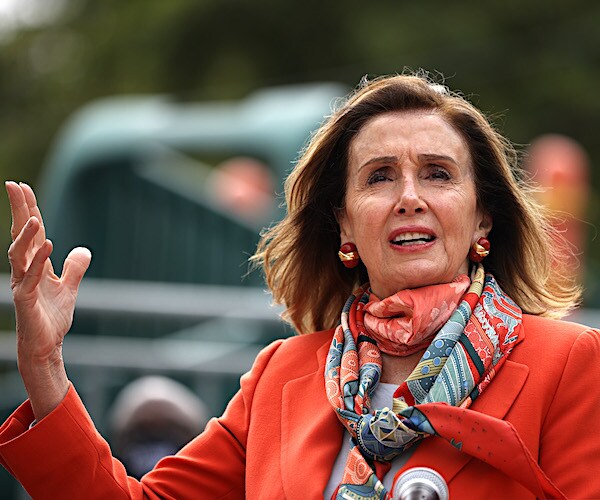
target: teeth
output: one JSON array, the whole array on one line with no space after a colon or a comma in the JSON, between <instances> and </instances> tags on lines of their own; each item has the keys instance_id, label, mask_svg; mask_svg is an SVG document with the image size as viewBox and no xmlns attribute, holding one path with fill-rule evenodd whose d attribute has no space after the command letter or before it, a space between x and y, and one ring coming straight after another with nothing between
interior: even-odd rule
<instances>
[{"instance_id":1,"label":"teeth","mask_svg":"<svg viewBox=\"0 0 600 500\"><path fill-rule=\"evenodd\" d=\"M417 232L408 232L399 235L394 238L393 243L401 243L410 241L419 240L429 241L433 240L433 236L429 234Z\"/></svg>"}]
</instances>

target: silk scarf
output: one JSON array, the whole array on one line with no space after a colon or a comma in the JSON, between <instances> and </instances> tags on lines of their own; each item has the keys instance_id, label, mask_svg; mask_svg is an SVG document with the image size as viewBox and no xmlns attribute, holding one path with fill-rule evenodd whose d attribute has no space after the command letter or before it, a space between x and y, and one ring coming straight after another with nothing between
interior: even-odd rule
<instances>
[{"instance_id":1,"label":"silk scarf","mask_svg":"<svg viewBox=\"0 0 600 500\"><path fill-rule=\"evenodd\" d=\"M438 330L448 321L471 282L467 274L460 274L452 282L422 287L417 289L405 289L391 296L381 300L372 293L369 296L369 301L364 308L364 326L369 335L376 339L378 347L382 352L395 356L407 356L427 347Z\"/></svg>"},{"instance_id":2,"label":"silk scarf","mask_svg":"<svg viewBox=\"0 0 600 500\"><path fill-rule=\"evenodd\" d=\"M513 347L522 340L521 310L500 288L490 273L486 275L481 263L474 270L471 285L451 317L441 328L408 378L394 393L393 408L371 409L370 397L380 380L382 367L381 352L376 340L366 329L364 323L364 309L369 300L368 285L362 286L351 295L342 310L341 323L335 331L326 364L325 381L327 396L341 422L348 429L353 443L335 499L390 499L389 494L380 480L387 471L391 460L424 438L436 434L435 427L427 415L414 406L432 403L440 403L465 409L481 394L502 366Z\"/></svg>"}]
</instances>

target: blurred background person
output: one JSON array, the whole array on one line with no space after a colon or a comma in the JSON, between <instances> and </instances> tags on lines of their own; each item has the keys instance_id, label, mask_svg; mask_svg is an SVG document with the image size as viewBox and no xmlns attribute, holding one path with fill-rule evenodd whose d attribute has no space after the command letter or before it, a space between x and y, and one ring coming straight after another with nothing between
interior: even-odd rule
<instances>
[{"instance_id":1,"label":"blurred background person","mask_svg":"<svg viewBox=\"0 0 600 500\"><path fill-rule=\"evenodd\" d=\"M556 214L555 227L566 239L570 247L568 266L570 272L581 280L585 277L585 264L589 225L586 221L588 216L591 190L590 183L591 175L588 155L581 145L572 139L560 134L548 134L536 138L528 148L524 165L533 180L540 188L535 193L536 198Z\"/></svg>"},{"instance_id":2,"label":"blurred background person","mask_svg":"<svg viewBox=\"0 0 600 500\"><path fill-rule=\"evenodd\" d=\"M583 307L596 308L600 306L600 275L595 255L598 248L596 243L598 228L591 223L596 209L594 193L592 184L593 172L588 153L579 142L563 134L544 134L534 139L525 152L524 167L537 187L534 193L535 198L554 213L553 224L564 237L568 245L564 250L568 258L565 270L584 284ZM574 318L583 321L594 321L591 314L584 311L574 312Z\"/></svg>"},{"instance_id":3,"label":"blurred background person","mask_svg":"<svg viewBox=\"0 0 600 500\"><path fill-rule=\"evenodd\" d=\"M209 417L207 408L201 400L185 386L168 377L148 376L134 380L119 392L110 410L108 432L110 436L114 455L119 458L127 470L128 474L139 479L154 467L161 458L175 453L203 430Z\"/></svg>"},{"instance_id":4,"label":"blurred background person","mask_svg":"<svg viewBox=\"0 0 600 500\"><path fill-rule=\"evenodd\" d=\"M269 168L265 163L251 157L234 157L226 160L215 166L206 182L207 188L213 195L218 203L250 222L263 222L274 212L275 202L275 182Z\"/></svg>"}]
</instances>

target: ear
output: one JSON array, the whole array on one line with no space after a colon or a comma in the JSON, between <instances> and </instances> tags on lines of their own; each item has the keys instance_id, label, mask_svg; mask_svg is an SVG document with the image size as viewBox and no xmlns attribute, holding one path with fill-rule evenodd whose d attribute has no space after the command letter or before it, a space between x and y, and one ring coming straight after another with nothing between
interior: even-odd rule
<instances>
[{"instance_id":1,"label":"ear","mask_svg":"<svg viewBox=\"0 0 600 500\"><path fill-rule=\"evenodd\" d=\"M346 242L352 242L353 240L351 228L348 219L345 208L341 208L334 210L334 214L340 228L340 238L342 245Z\"/></svg>"},{"instance_id":2,"label":"ear","mask_svg":"<svg viewBox=\"0 0 600 500\"><path fill-rule=\"evenodd\" d=\"M492 216L488 212L483 212L480 219L477 229L476 234L477 235L476 240L481 237L487 237L490 232L492 228L493 224Z\"/></svg>"}]
</instances>

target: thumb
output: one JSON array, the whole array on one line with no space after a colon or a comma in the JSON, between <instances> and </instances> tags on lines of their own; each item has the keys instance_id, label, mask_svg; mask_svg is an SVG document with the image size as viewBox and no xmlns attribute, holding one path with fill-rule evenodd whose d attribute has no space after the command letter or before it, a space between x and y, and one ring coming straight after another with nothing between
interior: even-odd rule
<instances>
[{"instance_id":1,"label":"thumb","mask_svg":"<svg viewBox=\"0 0 600 500\"><path fill-rule=\"evenodd\" d=\"M66 285L74 291L76 292L84 275L90 264L92 256L90 250L84 247L75 247L67 256L64 263L61 279Z\"/></svg>"}]
</instances>

